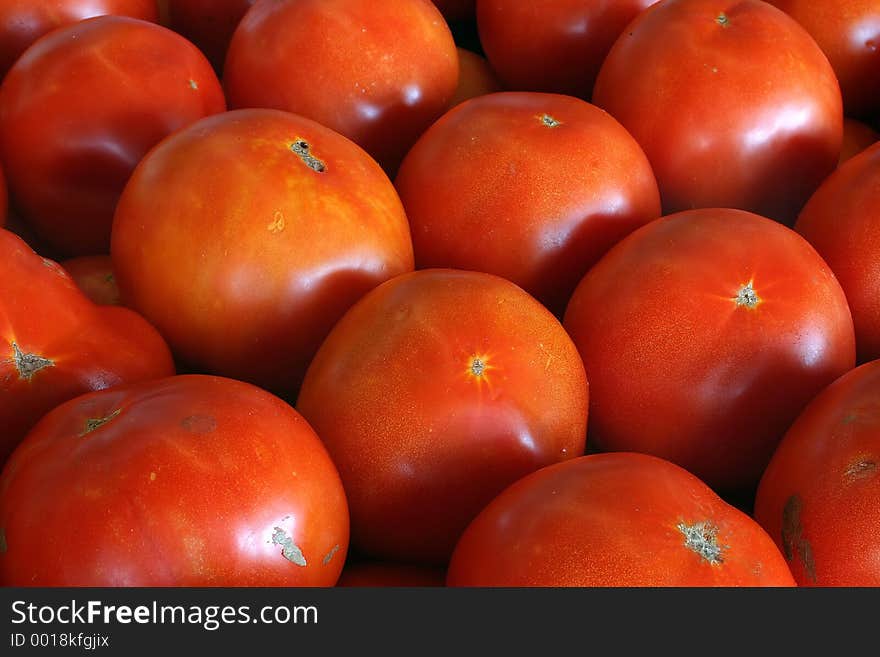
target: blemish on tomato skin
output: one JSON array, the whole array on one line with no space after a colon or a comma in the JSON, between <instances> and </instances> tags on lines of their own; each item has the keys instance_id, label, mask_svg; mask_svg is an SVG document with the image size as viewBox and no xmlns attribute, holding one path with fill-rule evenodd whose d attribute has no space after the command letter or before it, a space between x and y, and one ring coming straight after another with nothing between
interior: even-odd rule
<instances>
[{"instance_id":1,"label":"blemish on tomato skin","mask_svg":"<svg viewBox=\"0 0 880 657\"><path fill-rule=\"evenodd\" d=\"M539 117L542 124L547 127L551 128L555 128L561 125L563 123L552 116L548 114L544 114Z\"/></svg>"},{"instance_id":2,"label":"blemish on tomato skin","mask_svg":"<svg viewBox=\"0 0 880 657\"><path fill-rule=\"evenodd\" d=\"M878 470L878 465L876 461L862 459L850 464L844 472L844 476L850 481L855 481L867 479L876 475Z\"/></svg>"},{"instance_id":3,"label":"blemish on tomato skin","mask_svg":"<svg viewBox=\"0 0 880 657\"><path fill-rule=\"evenodd\" d=\"M718 543L718 527L709 521L704 521L692 524L680 523L675 527L685 536L684 545L712 565L720 565L724 563L723 552L729 550L729 546Z\"/></svg>"},{"instance_id":4,"label":"blemish on tomato skin","mask_svg":"<svg viewBox=\"0 0 880 657\"><path fill-rule=\"evenodd\" d=\"M198 434L207 434L213 432L217 425L216 420L213 416L207 415L195 414L184 418L180 422L180 426L189 433Z\"/></svg>"},{"instance_id":5,"label":"blemish on tomato skin","mask_svg":"<svg viewBox=\"0 0 880 657\"><path fill-rule=\"evenodd\" d=\"M26 353L21 350L17 343L12 342L13 356L11 360L19 374L20 379L30 382L37 373L46 368L55 366L55 362L52 360L33 353Z\"/></svg>"},{"instance_id":6,"label":"blemish on tomato skin","mask_svg":"<svg viewBox=\"0 0 880 657\"><path fill-rule=\"evenodd\" d=\"M801 512L803 508L803 501L798 494L793 494L787 500L782 513L782 526L781 533L783 553L787 561L792 562L797 556L803 565L806 575L813 583L817 583L816 566L810 542L803 535L803 529L801 521Z\"/></svg>"},{"instance_id":7,"label":"blemish on tomato skin","mask_svg":"<svg viewBox=\"0 0 880 657\"><path fill-rule=\"evenodd\" d=\"M715 22L725 28L729 27L730 21L726 14L722 12L716 17Z\"/></svg>"},{"instance_id":8,"label":"blemish on tomato skin","mask_svg":"<svg viewBox=\"0 0 880 657\"><path fill-rule=\"evenodd\" d=\"M314 171L323 174L326 170L326 164L312 153L310 144L305 140L301 138L296 138L290 145L290 150L298 156L304 164Z\"/></svg>"},{"instance_id":9,"label":"blemish on tomato skin","mask_svg":"<svg viewBox=\"0 0 880 657\"><path fill-rule=\"evenodd\" d=\"M292 563L298 566L303 567L307 566L307 562L299 546L295 544L290 536L280 527L274 527L271 539L272 544L280 546L282 549L281 553L283 557Z\"/></svg>"},{"instance_id":10,"label":"blemish on tomato skin","mask_svg":"<svg viewBox=\"0 0 880 657\"><path fill-rule=\"evenodd\" d=\"M337 544L335 544L328 553L323 559L322 562L325 566L329 564L333 557L338 551L341 547Z\"/></svg>"},{"instance_id":11,"label":"blemish on tomato skin","mask_svg":"<svg viewBox=\"0 0 880 657\"><path fill-rule=\"evenodd\" d=\"M83 437L97 430L107 424L120 415L122 409L117 409L107 415L99 418L91 418L87 419L83 430L79 435L79 437Z\"/></svg>"}]
</instances>

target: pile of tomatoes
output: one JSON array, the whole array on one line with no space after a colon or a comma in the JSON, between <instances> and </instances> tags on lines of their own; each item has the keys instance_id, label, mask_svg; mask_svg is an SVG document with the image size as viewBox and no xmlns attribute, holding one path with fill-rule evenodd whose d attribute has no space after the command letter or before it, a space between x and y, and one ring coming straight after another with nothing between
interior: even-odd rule
<instances>
[{"instance_id":1,"label":"pile of tomatoes","mask_svg":"<svg viewBox=\"0 0 880 657\"><path fill-rule=\"evenodd\" d=\"M551 0L535 3L518 0L4 0L0 12L0 283L0 580L4 585L169 586L880 586L880 144L880 6L868 0Z\"/></svg>"}]
</instances>

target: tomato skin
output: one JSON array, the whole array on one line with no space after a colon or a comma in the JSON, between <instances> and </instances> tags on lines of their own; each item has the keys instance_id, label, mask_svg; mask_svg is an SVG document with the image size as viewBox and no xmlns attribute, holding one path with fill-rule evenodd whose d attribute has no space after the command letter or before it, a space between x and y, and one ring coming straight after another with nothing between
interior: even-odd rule
<instances>
[{"instance_id":1,"label":"tomato skin","mask_svg":"<svg viewBox=\"0 0 880 657\"><path fill-rule=\"evenodd\" d=\"M133 311L124 308L95 306L77 287L70 277L57 263L40 257L16 235L0 228L0 370L0 464L29 430L47 411L79 394L127 383L172 375L175 371L169 348L156 330Z\"/></svg>"},{"instance_id":2,"label":"tomato skin","mask_svg":"<svg viewBox=\"0 0 880 657\"><path fill-rule=\"evenodd\" d=\"M809 32L827 56L839 81L846 115L853 117L871 117L880 112L880 57L877 52L880 45L880 8L874 0L825 0L819 3L812 0L767 0L791 16Z\"/></svg>"},{"instance_id":3,"label":"tomato skin","mask_svg":"<svg viewBox=\"0 0 880 657\"><path fill-rule=\"evenodd\" d=\"M457 89L449 104L449 108L454 107L466 100L491 93L502 91L502 85L484 57L464 48L457 47L459 66L459 80Z\"/></svg>"},{"instance_id":4,"label":"tomato skin","mask_svg":"<svg viewBox=\"0 0 880 657\"><path fill-rule=\"evenodd\" d=\"M481 43L491 64L507 87L512 90L552 92L589 99L600 67L612 45L630 21L658 0L553 0L537 3L514 0L480 0L477 5L477 22Z\"/></svg>"},{"instance_id":5,"label":"tomato skin","mask_svg":"<svg viewBox=\"0 0 880 657\"><path fill-rule=\"evenodd\" d=\"M339 476L316 434L294 409L263 390L235 380L187 374L85 395L61 405L42 419L9 460L0 479L0 522L8 547L0 555L0 583L9 586L334 586L345 560L348 543L347 507Z\"/></svg>"},{"instance_id":6,"label":"tomato skin","mask_svg":"<svg viewBox=\"0 0 880 657\"><path fill-rule=\"evenodd\" d=\"M378 165L359 147L335 132L308 119L277 110L238 110L206 118L166 139L139 163L120 200L114 221L111 253L123 303L136 309L157 326L181 361L201 371L246 380L286 396L295 394L310 359L337 319L362 295L385 280L413 269L412 244L404 211L393 185ZM309 153L300 155L293 150L301 140ZM318 172L306 163L310 161L324 169Z\"/></svg>"},{"instance_id":7,"label":"tomato skin","mask_svg":"<svg viewBox=\"0 0 880 657\"><path fill-rule=\"evenodd\" d=\"M762 477L755 501L755 516L784 552L797 582L802 586L880 587L880 403L880 361L871 361L842 376L814 399L785 435Z\"/></svg>"},{"instance_id":8,"label":"tomato skin","mask_svg":"<svg viewBox=\"0 0 880 657\"><path fill-rule=\"evenodd\" d=\"M490 274L439 269L418 271L395 278L368 293L336 325L311 363L296 406L318 432L340 471L351 509L352 544L364 554L385 560L445 564L460 532L485 503L512 481L537 468L583 454L586 433L588 390L580 357L559 322L543 306L512 283Z\"/></svg>"},{"instance_id":9,"label":"tomato skin","mask_svg":"<svg viewBox=\"0 0 880 657\"><path fill-rule=\"evenodd\" d=\"M656 180L644 152L628 132L604 111L579 99L561 95L524 92L503 92L472 99L448 112L424 134L406 156L395 181L411 225L417 268L444 267L482 271L508 278L539 299L553 311L561 314L578 281L609 247L636 228L660 216L660 201Z\"/></svg>"},{"instance_id":10,"label":"tomato skin","mask_svg":"<svg viewBox=\"0 0 880 657\"><path fill-rule=\"evenodd\" d=\"M656 455L685 467L720 492L752 493L780 438L810 399L827 385L855 365L854 328L845 295L830 269L807 242L791 229L766 218L734 209L703 209L668 215L638 230L619 243L583 278L566 311L564 324L580 350L591 385L590 442L602 451L636 451Z\"/></svg>"},{"instance_id":11,"label":"tomato skin","mask_svg":"<svg viewBox=\"0 0 880 657\"><path fill-rule=\"evenodd\" d=\"M3 0L0 10L0 81L2 79L21 54L40 37L57 28L93 17L105 15L120 15L155 22L159 19L158 9L155 0Z\"/></svg>"},{"instance_id":12,"label":"tomato skin","mask_svg":"<svg viewBox=\"0 0 880 657\"><path fill-rule=\"evenodd\" d=\"M722 501L708 486L683 469L661 459L639 453L611 453L585 456L541 469L515 482L485 507L464 532L455 549L447 572L447 587L486 586L538 587L565 586L591 587L794 586L794 580L778 548L760 526L746 514ZM706 539L703 547L687 545L690 537Z\"/></svg>"},{"instance_id":13,"label":"tomato skin","mask_svg":"<svg viewBox=\"0 0 880 657\"><path fill-rule=\"evenodd\" d=\"M112 259L108 254L99 256L83 256L67 260L60 263L84 294L95 303L99 305L120 305L120 298L119 291L113 271Z\"/></svg>"},{"instance_id":14,"label":"tomato skin","mask_svg":"<svg viewBox=\"0 0 880 657\"><path fill-rule=\"evenodd\" d=\"M859 363L880 357L880 238L880 145L875 145L846 162L821 185L803 209L794 228L810 242L832 269L846 293L855 325Z\"/></svg>"},{"instance_id":15,"label":"tomato skin","mask_svg":"<svg viewBox=\"0 0 880 657\"><path fill-rule=\"evenodd\" d=\"M140 158L164 136L202 117L226 109L220 83L204 56L182 36L153 23L124 17L106 16L86 20L55 31L36 42L15 64L0 89L0 146L10 188L18 208L43 239L65 256L102 254L109 251L110 228L115 204L124 185Z\"/></svg>"},{"instance_id":16,"label":"tomato skin","mask_svg":"<svg viewBox=\"0 0 880 657\"><path fill-rule=\"evenodd\" d=\"M221 72L230 41L237 25L256 0L169 0L168 5L168 23L170 27L192 41L207 57L217 71Z\"/></svg>"},{"instance_id":17,"label":"tomato skin","mask_svg":"<svg viewBox=\"0 0 880 657\"><path fill-rule=\"evenodd\" d=\"M427 0L303 0L291 1L261 3L248 12L233 35L225 64L224 85L231 108L260 107L284 109L310 118L350 138L372 155L390 173L395 171L405 153L423 131L445 111L458 85L457 49L450 30L439 11Z\"/></svg>"},{"instance_id":18,"label":"tomato skin","mask_svg":"<svg viewBox=\"0 0 880 657\"><path fill-rule=\"evenodd\" d=\"M854 119L845 118L844 125L843 141L838 166L870 147L880 139L880 134L867 124Z\"/></svg>"},{"instance_id":19,"label":"tomato skin","mask_svg":"<svg viewBox=\"0 0 880 657\"><path fill-rule=\"evenodd\" d=\"M645 150L658 180L665 214L694 208L729 207L751 211L791 225L803 204L837 164L842 140L842 103L839 85L829 62L809 34L788 15L760 0L673 0L652 5L634 20L612 48L599 72L592 101L612 113L633 135Z\"/></svg>"},{"instance_id":20,"label":"tomato skin","mask_svg":"<svg viewBox=\"0 0 880 657\"><path fill-rule=\"evenodd\" d=\"M0 227L4 226L6 222L8 211L8 195L5 178L3 171L2 164L0 164Z\"/></svg>"},{"instance_id":21,"label":"tomato skin","mask_svg":"<svg viewBox=\"0 0 880 657\"><path fill-rule=\"evenodd\" d=\"M337 583L338 587L445 587L445 572L443 568L398 563L365 561L346 565L341 574Z\"/></svg>"}]
</instances>

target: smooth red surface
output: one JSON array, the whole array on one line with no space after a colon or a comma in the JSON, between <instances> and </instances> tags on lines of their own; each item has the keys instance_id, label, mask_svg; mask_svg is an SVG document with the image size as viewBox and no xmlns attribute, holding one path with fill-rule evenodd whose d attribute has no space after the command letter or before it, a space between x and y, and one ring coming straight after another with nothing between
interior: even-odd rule
<instances>
[{"instance_id":1,"label":"smooth red surface","mask_svg":"<svg viewBox=\"0 0 880 657\"><path fill-rule=\"evenodd\" d=\"M11 193L24 218L34 227L38 235L64 256L105 254L109 251L110 231L115 204L131 172L146 152L166 135L198 119L226 109L219 81L204 56L185 38L154 23L117 16L104 16L83 21L54 31L29 48L10 71L0 89L0 150Z\"/></svg>"},{"instance_id":2,"label":"smooth red surface","mask_svg":"<svg viewBox=\"0 0 880 657\"><path fill-rule=\"evenodd\" d=\"M434 124L407 154L395 181L411 225L417 268L444 267L482 271L502 276L518 284L560 315L581 277L611 246L633 230L660 216L660 201L656 180L644 152L629 133L607 113L581 100L563 95L521 92L507 92L478 97L456 107Z\"/></svg>"},{"instance_id":3,"label":"smooth red surface","mask_svg":"<svg viewBox=\"0 0 880 657\"><path fill-rule=\"evenodd\" d=\"M95 303L101 305L120 305L119 291L113 270L112 259L109 255L100 255L98 256L83 256L67 260L60 263L81 290Z\"/></svg>"},{"instance_id":4,"label":"smooth red surface","mask_svg":"<svg viewBox=\"0 0 880 657\"><path fill-rule=\"evenodd\" d=\"M338 322L312 361L296 405L320 435L341 473L351 508L352 544L365 554L382 559L421 563L445 564L461 531L482 507L506 486L534 469L583 454L589 392L578 352L558 321L534 299L506 280L484 273L429 269L397 277L370 292Z\"/></svg>"},{"instance_id":5,"label":"smooth red surface","mask_svg":"<svg viewBox=\"0 0 880 657\"><path fill-rule=\"evenodd\" d=\"M634 452L586 456L539 470L516 482L497 497L471 523L456 546L447 574L447 586L578 587L795 586L784 558L772 540L752 518L724 502L699 479L667 461Z\"/></svg>"},{"instance_id":6,"label":"smooth red surface","mask_svg":"<svg viewBox=\"0 0 880 657\"><path fill-rule=\"evenodd\" d=\"M336 586L346 587L445 587L445 569L435 567L396 563L367 561L345 565Z\"/></svg>"},{"instance_id":7,"label":"smooth red surface","mask_svg":"<svg viewBox=\"0 0 880 657\"><path fill-rule=\"evenodd\" d=\"M124 191L115 216L111 254L123 302L139 310L158 327L180 359L196 369L249 381L285 395L295 394L310 359L334 323L362 295L385 280L413 269L412 245L404 211L393 185L378 165L361 149L340 135L308 119L277 110L238 110L204 119L166 139L141 162ZM308 157L293 150L300 141L308 145Z\"/></svg>"},{"instance_id":8,"label":"smooth red surface","mask_svg":"<svg viewBox=\"0 0 880 657\"><path fill-rule=\"evenodd\" d=\"M186 37L201 49L218 72L222 70L228 47L235 29L249 8L254 4L257 0L168 0L168 24L173 29Z\"/></svg>"},{"instance_id":9,"label":"smooth red surface","mask_svg":"<svg viewBox=\"0 0 880 657\"><path fill-rule=\"evenodd\" d=\"M880 144L850 159L825 181L812 197L799 216L795 229L811 243L832 269L846 294L855 325L859 362L880 358Z\"/></svg>"},{"instance_id":10,"label":"smooth red surface","mask_svg":"<svg viewBox=\"0 0 880 657\"><path fill-rule=\"evenodd\" d=\"M40 37L55 29L92 17L104 15L119 15L156 22L160 19L156 0L4 0L0 5L0 81L23 52Z\"/></svg>"},{"instance_id":11,"label":"smooth red surface","mask_svg":"<svg viewBox=\"0 0 880 657\"><path fill-rule=\"evenodd\" d=\"M224 85L231 108L262 107L288 110L317 121L355 141L392 173L403 156L418 137L446 109L456 89L458 78L457 49L448 25L436 7L427 0L300 0L261 3L246 14L233 37L225 64Z\"/></svg>"},{"instance_id":12,"label":"smooth red surface","mask_svg":"<svg viewBox=\"0 0 880 657\"><path fill-rule=\"evenodd\" d=\"M502 85L485 58L469 50L459 47L457 49L459 65L459 79L456 91L449 103L449 108L454 107L465 100L490 93L502 91Z\"/></svg>"},{"instance_id":13,"label":"smooth red surface","mask_svg":"<svg viewBox=\"0 0 880 657\"><path fill-rule=\"evenodd\" d=\"M679 213L653 222L621 241L587 274L575 292L565 314L565 325L580 350L591 385L590 443L601 450L646 452L665 458L688 469L720 492L752 492L780 438L813 396L856 364L853 323L844 293L831 270L803 238L782 224L753 214L731 209L705 209Z\"/></svg>"},{"instance_id":14,"label":"smooth red surface","mask_svg":"<svg viewBox=\"0 0 880 657\"><path fill-rule=\"evenodd\" d=\"M880 587L880 361L872 361L843 376L816 397L787 433L773 457L760 483L755 504L755 516L782 549L800 586Z\"/></svg>"},{"instance_id":15,"label":"smooth red surface","mask_svg":"<svg viewBox=\"0 0 880 657\"><path fill-rule=\"evenodd\" d=\"M818 45L799 24L780 10L760 0L668 0L652 6L638 16L612 48L598 76L592 101L620 120L647 152L659 184L665 213L701 207L731 207L752 211L791 225L802 206L825 177L837 166L842 138L842 101L836 75Z\"/></svg>"},{"instance_id":16,"label":"smooth red surface","mask_svg":"<svg viewBox=\"0 0 880 657\"><path fill-rule=\"evenodd\" d=\"M545 0L541 2L529 2L521 0L480 0L477 4L477 22L481 43L491 64L507 87L513 90L562 93L589 99L599 70L612 45L631 20L658 0Z\"/></svg>"},{"instance_id":17,"label":"smooth red surface","mask_svg":"<svg viewBox=\"0 0 880 657\"><path fill-rule=\"evenodd\" d=\"M293 408L259 388L229 379L190 375L132 385L79 397L53 410L37 425L8 462L0 479L0 523L5 541L0 557L0 584L8 586L334 586L345 561L349 535L346 500L338 474L316 434Z\"/></svg>"},{"instance_id":18,"label":"smooth red surface","mask_svg":"<svg viewBox=\"0 0 880 657\"><path fill-rule=\"evenodd\" d=\"M0 464L40 417L59 404L81 394L127 383L172 375L174 367L168 347L156 330L137 314L125 308L96 306L83 294L65 271L55 262L42 258L13 233L0 228L0 429Z\"/></svg>"}]
</instances>

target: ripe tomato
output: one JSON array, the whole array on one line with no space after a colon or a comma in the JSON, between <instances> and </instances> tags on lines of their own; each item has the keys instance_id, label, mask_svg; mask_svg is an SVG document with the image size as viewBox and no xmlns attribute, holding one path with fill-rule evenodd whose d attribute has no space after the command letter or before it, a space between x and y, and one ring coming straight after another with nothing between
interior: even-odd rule
<instances>
[{"instance_id":1,"label":"ripe tomato","mask_svg":"<svg viewBox=\"0 0 880 657\"><path fill-rule=\"evenodd\" d=\"M874 0L776 0L767 0L790 15L809 32L827 56L840 84L846 115L854 117L870 117L880 112L880 57L877 52L880 47L880 5Z\"/></svg>"},{"instance_id":2,"label":"ripe tomato","mask_svg":"<svg viewBox=\"0 0 880 657\"><path fill-rule=\"evenodd\" d=\"M254 4L256 0L168 0L168 22L171 28L186 37L201 49L217 71L221 72L230 41L235 29L248 9Z\"/></svg>"},{"instance_id":3,"label":"ripe tomato","mask_svg":"<svg viewBox=\"0 0 880 657\"><path fill-rule=\"evenodd\" d=\"M830 269L803 238L792 230L766 218L734 209L701 209L664 217L634 232L615 247L582 279L565 313L565 325L580 350L591 385L591 440L600 450L644 452L665 458L686 468L722 493L746 491L751 494L783 433L813 396L855 364L854 328L844 293Z\"/></svg>"},{"instance_id":4,"label":"ripe tomato","mask_svg":"<svg viewBox=\"0 0 880 657\"><path fill-rule=\"evenodd\" d=\"M40 37L57 28L89 18L104 15L121 15L156 22L159 18L156 0L4 0L0 5L0 81L22 53Z\"/></svg>"},{"instance_id":5,"label":"ripe tomato","mask_svg":"<svg viewBox=\"0 0 880 657\"><path fill-rule=\"evenodd\" d=\"M782 554L757 522L725 502L695 476L669 462L648 455L633 453L594 454L544 468L514 483L489 504L467 528L454 550L447 574L447 586L628 586L632 587L733 586L794 586L794 581Z\"/></svg>"},{"instance_id":6,"label":"ripe tomato","mask_svg":"<svg viewBox=\"0 0 880 657\"><path fill-rule=\"evenodd\" d=\"M506 91L473 99L450 111L425 133L406 156L395 182L411 224L417 268L444 267L483 271L510 279L560 314L581 277L609 247L636 228L660 216L660 200L656 181L644 152L627 131L607 113L579 99L561 95Z\"/></svg>"},{"instance_id":7,"label":"ripe tomato","mask_svg":"<svg viewBox=\"0 0 880 657\"><path fill-rule=\"evenodd\" d=\"M445 570L441 568L408 564L367 561L348 564L344 567L337 583L338 587L441 587L445 585Z\"/></svg>"},{"instance_id":8,"label":"ripe tomato","mask_svg":"<svg viewBox=\"0 0 880 657\"><path fill-rule=\"evenodd\" d=\"M108 253L113 210L123 186L141 157L164 136L202 117L225 109L221 86L205 57L182 36L153 23L117 16L103 16L58 29L38 41L14 64L0 89L0 148L11 192L18 208L42 238L65 256Z\"/></svg>"},{"instance_id":9,"label":"ripe tomato","mask_svg":"<svg viewBox=\"0 0 880 657\"><path fill-rule=\"evenodd\" d=\"M813 191L837 165L842 139L842 101L835 73L812 37L789 16L760 0L669 0L650 7L632 22L608 54L597 79L593 100L621 122L644 148L658 179L665 213L700 207L727 207L745 209L790 224Z\"/></svg>"},{"instance_id":10,"label":"ripe tomato","mask_svg":"<svg viewBox=\"0 0 880 657\"><path fill-rule=\"evenodd\" d=\"M880 139L880 135L870 125L854 119L844 118L843 140L839 159L838 166L849 159L865 150Z\"/></svg>"},{"instance_id":11,"label":"ripe tomato","mask_svg":"<svg viewBox=\"0 0 880 657\"><path fill-rule=\"evenodd\" d=\"M433 4L440 10L447 21L462 21L472 19L475 13L476 0L433 0Z\"/></svg>"},{"instance_id":12,"label":"ripe tomato","mask_svg":"<svg viewBox=\"0 0 880 657\"><path fill-rule=\"evenodd\" d=\"M8 462L0 479L0 522L6 546L0 554L0 584L11 586L333 586L341 572L348 546L348 513L339 475L316 434L295 410L271 394L243 382L189 374L80 396L53 410L33 429Z\"/></svg>"},{"instance_id":13,"label":"ripe tomato","mask_svg":"<svg viewBox=\"0 0 880 657\"><path fill-rule=\"evenodd\" d=\"M830 266L845 291L854 321L859 362L880 358L880 220L880 144L854 157L844 164L823 183L804 208L794 228L809 241Z\"/></svg>"},{"instance_id":14,"label":"ripe tomato","mask_svg":"<svg viewBox=\"0 0 880 657\"><path fill-rule=\"evenodd\" d=\"M398 277L371 291L338 322L313 359L296 405L322 438L339 469L351 507L353 545L369 556L420 563L445 564L461 531L484 505L514 480L542 466L583 454L586 431L588 388L582 365L576 349L558 321L538 302L510 282L489 274L448 270L426 270Z\"/></svg>"},{"instance_id":15,"label":"ripe tomato","mask_svg":"<svg viewBox=\"0 0 880 657\"><path fill-rule=\"evenodd\" d=\"M277 110L254 109L234 111L206 118L164 140L140 162L120 199L113 226L112 259L123 302L143 313L164 335L180 360L200 370L246 380L280 393L295 394L310 359L337 319L368 290L396 275L413 269L412 245L404 209L388 177L366 153L344 137L308 119Z\"/></svg>"},{"instance_id":16,"label":"ripe tomato","mask_svg":"<svg viewBox=\"0 0 880 657\"><path fill-rule=\"evenodd\" d=\"M108 256L83 256L67 260L60 263L83 293L97 305L120 305L120 298L118 286L113 272L112 257Z\"/></svg>"},{"instance_id":17,"label":"ripe tomato","mask_svg":"<svg viewBox=\"0 0 880 657\"><path fill-rule=\"evenodd\" d=\"M538 3L519 0L479 0L476 16L480 39L489 61L507 87L516 90L553 92L578 96L589 100L598 71L610 48L629 22L657 0L548 0Z\"/></svg>"},{"instance_id":18,"label":"ripe tomato","mask_svg":"<svg viewBox=\"0 0 880 657\"><path fill-rule=\"evenodd\" d=\"M0 464L35 422L55 406L80 394L125 383L167 376L175 372L168 347L154 328L131 310L115 307L98 307L87 298L59 265L36 254L15 234L0 228L0 429Z\"/></svg>"},{"instance_id":19,"label":"ripe tomato","mask_svg":"<svg viewBox=\"0 0 880 657\"><path fill-rule=\"evenodd\" d=\"M783 550L798 584L804 586L880 586L880 361L873 361L847 373L815 398L784 437L761 480L755 503L755 516Z\"/></svg>"},{"instance_id":20,"label":"ripe tomato","mask_svg":"<svg viewBox=\"0 0 880 657\"><path fill-rule=\"evenodd\" d=\"M286 0L261 3L248 12L233 35L224 70L224 85L231 108L260 107L283 109L311 118L347 136L369 152L389 173L395 170L403 156L421 133L445 111L456 89L458 77L457 51L453 36L439 11L428 0Z\"/></svg>"},{"instance_id":21,"label":"ripe tomato","mask_svg":"<svg viewBox=\"0 0 880 657\"><path fill-rule=\"evenodd\" d=\"M501 84L485 58L469 50L459 47L457 49L459 65L459 79L456 91L449 103L451 109L465 100L487 94L497 92L502 90Z\"/></svg>"}]
</instances>

